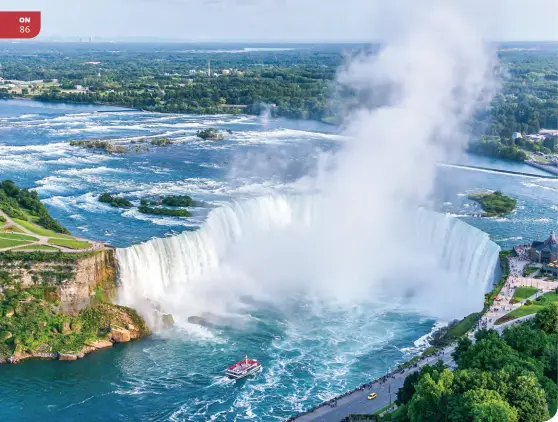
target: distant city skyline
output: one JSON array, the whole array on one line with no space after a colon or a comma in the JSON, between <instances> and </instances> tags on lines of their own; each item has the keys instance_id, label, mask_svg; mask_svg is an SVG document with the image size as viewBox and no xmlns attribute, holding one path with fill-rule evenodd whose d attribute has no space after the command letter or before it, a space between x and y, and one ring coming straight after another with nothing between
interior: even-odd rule
<instances>
[{"instance_id":1,"label":"distant city skyline","mask_svg":"<svg viewBox=\"0 0 558 422\"><path fill-rule=\"evenodd\" d=\"M70 3L66 0L2 0L0 10L40 10L42 14L42 31L37 40L88 41L91 36L93 40L103 41L264 42L357 42L380 41L394 35L427 3L437 3L433 0L419 2L412 0L345 0L341 2L327 0L75 0ZM494 41L558 41L558 27L555 23L558 12L558 0L455 0L450 2L472 21L487 39Z\"/></svg>"}]
</instances>

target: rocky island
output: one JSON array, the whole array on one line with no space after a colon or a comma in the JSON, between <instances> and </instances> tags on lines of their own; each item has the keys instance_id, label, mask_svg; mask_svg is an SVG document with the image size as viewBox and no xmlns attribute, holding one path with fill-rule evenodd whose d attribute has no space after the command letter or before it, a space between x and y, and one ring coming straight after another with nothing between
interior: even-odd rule
<instances>
[{"instance_id":1,"label":"rocky island","mask_svg":"<svg viewBox=\"0 0 558 422\"><path fill-rule=\"evenodd\" d=\"M29 358L43 358L65 360L75 360L94 350L110 347L115 343L125 342L148 335L150 331L143 319L133 309L112 303L116 296L116 266L114 249L107 245L73 237L50 216L34 191L19 188L10 181L4 181L0 186L0 282L0 362L16 363ZM59 231L49 230L44 226L51 226Z\"/></svg>"},{"instance_id":2,"label":"rocky island","mask_svg":"<svg viewBox=\"0 0 558 422\"><path fill-rule=\"evenodd\" d=\"M137 208L140 213L147 214L168 216L177 217L191 217L192 213L183 207L189 207L196 206L196 202L188 195L170 195L155 199L140 199L140 206ZM98 197L99 202L108 203L113 207L122 208L129 208L133 206L133 203L127 199L105 192Z\"/></svg>"},{"instance_id":3,"label":"rocky island","mask_svg":"<svg viewBox=\"0 0 558 422\"><path fill-rule=\"evenodd\" d=\"M165 147L172 145L173 141L166 137L158 137L149 139L144 138L128 140L116 139L94 140L73 140L69 142L70 146L79 147L87 149L91 149L110 154L124 154L134 152L144 152L149 151L149 145L156 147Z\"/></svg>"},{"instance_id":4,"label":"rocky island","mask_svg":"<svg viewBox=\"0 0 558 422\"><path fill-rule=\"evenodd\" d=\"M220 130L219 130L215 128L207 128L209 129L199 130L197 132L197 137L198 137L204 140L222 140L225 138L224 137Z\"/></svg>"}]
</instances>

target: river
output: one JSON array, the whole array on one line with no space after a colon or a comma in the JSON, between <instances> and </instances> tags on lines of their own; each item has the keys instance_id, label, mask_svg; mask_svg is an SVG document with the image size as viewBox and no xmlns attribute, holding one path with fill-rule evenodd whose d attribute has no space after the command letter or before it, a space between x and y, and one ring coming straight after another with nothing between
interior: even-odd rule
<instances>
[{"instance_id":1,"label":"river","mask_svg":"<svg viewBox=\"0 0 558 422\"><path fill-rule=\"evenodd\" d=\"M367 298L354 306L295 296L279 301L242 300L226 326L207 329L180 321L172 331L89 355L78 362L31 361L20 365L0 365L0 413L5 420L35 421L106 420L279 420L383 373L421 350L423 338L441 319L426 312L401 307L383 296ZM40 103L13 100L0 102L0 169L3 177L37 189L51 213L76 235L101 240L123 248L156 238L164 238L205 227L208 216L223 212L229 218L220 222L238 221L241 227L247 213L243 205L252 201L251 211L262 208L273 222L276 211L295 206L290 202L276 204L277 198L299 194L304 176L315 171L322 153L337 149L342 140L332 127L313 122L273 120L250 116L189 116L127 111L106 107ZM441 245L450 266L458 266L457 257L466 255L468 284L491 268L479 269L481 257L494 252L485 234L468 226L455 223L453 216L483 231L502 248L546 237L558 224L558 181L466 169L439 167L432 207L443 214L434 223L432 241ZM125 193L132 200L164 194L187 194L205 203L188 219L142 215L134 210L119 210L98 202L96 197L104 191ZM72 139L138 138L166 136L176 141L172 145L124 155L106 155L68 145ZM479 189L497 189L518 199L518 210L508 217L487 219L476 217L478 206L467 199L467 192ZM223 377L223 370L246 353L261 360L265 370L256 378L233 383ZM462 164L541 174L537 169L521 164L464 155L457 160ZM224 143L206 142L195 138L196 130L214 126L232 131ZM482 301L482 286L476 286L474 305ZM180 301L171 305L181 310L195 304ZM397 172L396 159L392 171Z\"/></svg>"}]
</instances>

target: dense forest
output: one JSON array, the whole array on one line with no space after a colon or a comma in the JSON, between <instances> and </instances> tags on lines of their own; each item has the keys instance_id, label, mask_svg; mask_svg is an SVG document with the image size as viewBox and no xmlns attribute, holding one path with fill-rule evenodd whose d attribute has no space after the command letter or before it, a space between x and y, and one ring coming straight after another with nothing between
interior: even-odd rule
<instances>
[{"instance_id":1,"label":"dense forest","mask_svg":"<svg viewBox=\"0 0 558 422\"><path fill-rule=\"evenodd\" d=\"M77 43L45 46L31 45L23 47L4 46L0 51L0 76L8 80L43 81L20 91L0 87L0 96L23 95L43 100L111 104L139 108L152 111L207 114L226 113L242 113L259 114L265 111L275 116L340 123L344 114L357 102L358 93L344 88L335 81L338 68L348 58L364 48L376 52L378 45L297 45L275 50L245 50L240 46L216 46L168 45L100 44ZM474 135L471 152L523 161L530 152L558 153L558 137L541 143L512 138L512 133L535 134L541 129L558 129L558 70L554 43L532 44L502 44L498 51L501 65L498 70L502 86L490 107L477 115L472 128Z\"/></svg>"},{"instance_id":2,"label":"dense forest","mask_svg":"<svg viewBox=\"0 0 558 422\"><path fill-rule=\"evenodd\" d=\"M393 417L400 422L474 421L539 422L547 420L556 413L558 396L557 381L558 355L557 341L558 311L553 303L538 312L534 320L504 329L500 336L495 330L481 330L476 333L474 342L466 337L460 340L453 355L458 367L452 372L440 362L433 366L426 366L406 378L403 387L398 391L397 400L400 407Z\"/></svg>"},{"instance_id":3,"label":"dense forest","mask_svg":"<svg viewBox=\"0 0 558 422\"><path fill-rule=\"evenodd\" d=\"M21 189L15 185L13 181L9 180L0 181L0 209L10 217L26 221L31 220L44 228L59 233L69 234L69 231L48 214L48 210L40 200L37 192L33 190Z\"/></svg>"}]
</instances>

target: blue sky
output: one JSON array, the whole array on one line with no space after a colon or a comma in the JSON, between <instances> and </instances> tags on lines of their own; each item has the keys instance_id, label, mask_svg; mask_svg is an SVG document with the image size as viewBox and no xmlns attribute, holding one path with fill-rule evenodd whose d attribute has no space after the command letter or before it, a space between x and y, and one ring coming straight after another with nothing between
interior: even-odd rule
<instances>
[{"instance_id":1,"label":"blue sky","mask_svg":"<svg viewBox=\"0 0 558 422\"><path fill-rule=\"evenodd\" d=\"M414 10L436 0L0 0L0 10L41 10L43 15L42 39L77 39L81 37L116 41L138 39L189 41L366 41L381 40L389 36L413 16ZM479 27L487 39L500 41L513 40L537 41L542 40L558 40L558 0L448 0Z\"/></svg>"}]
</instances>

